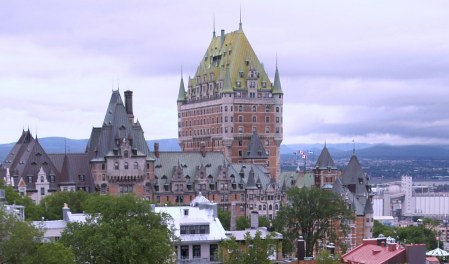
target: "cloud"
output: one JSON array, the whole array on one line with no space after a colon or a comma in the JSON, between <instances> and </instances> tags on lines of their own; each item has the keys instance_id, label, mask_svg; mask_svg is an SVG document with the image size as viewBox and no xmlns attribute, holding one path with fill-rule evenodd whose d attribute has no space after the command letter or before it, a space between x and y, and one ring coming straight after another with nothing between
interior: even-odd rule
<instances>
[{"instance_id":1,"label":"cloud","mask_svg":"<svg viewBox=\"0 0 449 264\"><path fill-rule=\"evenodd\" d=\"M445 1L389 1L363 2L352 0L343 2L315 1L246 1L227 1L225 5L217 1L198 2L134 1L86 1L65 2L52 0L30 2L20 1L4 2L0 11L0 90L2 97L0 112L9 128L2 136L2 142L16 141L23 127L29 125L36 128L42 136L64 136L76 138L87 138L92 127L101 124L112 89L134 90L135 112L144 129L147 139L177 137L176 103L181 67L183 68L184 81L195 72L212 36L214 16L217 36L222 28L228 32L237 29L240 17L239 6L242 5L242 19L244 31L272 81L277 61L284 93L284 142L331 142L349 142L353 139L400 144L408 142L447 143L445 132L449 130L447 95L449 63L449 16L449 7Z\"/></svg>"}]
</instances>

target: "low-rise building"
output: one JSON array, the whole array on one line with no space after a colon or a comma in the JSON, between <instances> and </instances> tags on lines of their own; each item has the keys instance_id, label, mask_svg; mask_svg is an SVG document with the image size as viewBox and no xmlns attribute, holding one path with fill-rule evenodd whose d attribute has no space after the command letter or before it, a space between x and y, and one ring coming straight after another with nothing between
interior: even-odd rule
<instances>
[{"instance_id":1,"label":"low-rise building","mask_svg":"<svg viewBox=\"0 0 449 264\"><path fill-rule=\"evenodd\" d=\"M168 213L172 218L172 226L175 236L179 238L174 241L177 263L220 263L219 260L218 248L221 241L227 238L225 231L218 217L218 209L216 203L211 202L200 193L191 203L190 206L157 207L153 207L154 212L159 213Z\"/></svg>"}]
</instances>

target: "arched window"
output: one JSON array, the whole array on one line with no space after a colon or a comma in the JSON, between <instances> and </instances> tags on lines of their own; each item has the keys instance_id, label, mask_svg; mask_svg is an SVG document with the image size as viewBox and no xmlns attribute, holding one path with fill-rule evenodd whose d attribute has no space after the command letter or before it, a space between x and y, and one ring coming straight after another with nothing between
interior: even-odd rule
<instances>
[{"instance_id":1,"label":"arched window","mask_svg":"<svg viewBox=\"0 0 449 264\"><path fill-rule=\"evenodd\" d=\"M272 205L270 203L269 208L269 210L272 210Z\"/></svg>"},{"instance_id":2,"label":"arched window","mask_svg":"<svg viewBox=\"0 0 449 264\"><path fill-rule=\"evenodd\" d=\"M266 210L266 205L263 205L263 210Z\"/></svg>"}]
</instances>

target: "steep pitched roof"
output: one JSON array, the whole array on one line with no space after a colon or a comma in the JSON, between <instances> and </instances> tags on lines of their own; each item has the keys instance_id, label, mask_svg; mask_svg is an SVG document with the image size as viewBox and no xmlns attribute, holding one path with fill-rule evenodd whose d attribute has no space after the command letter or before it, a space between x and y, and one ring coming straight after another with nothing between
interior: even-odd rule
<instances>
[{"instance_id":1,"label":"steep pitched roof","mask_svg":"<svg viewBox=\"0 0 449 264\"><path fill-rule=\"evenodd\" d=\"M180 86L178 94L178 97L177 102L184 102L186 99L185 87L184 84L183 79L181 76Z\"/></svg>"},{"instance_id":2,"label":"steep pitched roof","mask_svg":"<svg viewBox=\"0 0 449 264\"><path fill-rule=\"evenodd\" d=\"M254 175L254 171L252 167L249 173L248 179L246 187L246 189L257 189L256 183Z\"/></svg>"},{"instance_id":3,"label":"steep pitched roof","mask_svg":"<svg viewBox=\"0 0 449 264\"><path fill-rule=\"evenodd\" d=\"M14 180L13 185L17 186L20 179L22 177L26 179L27 189L31 190L35 190L35 181L41 167L46 174L48 174L57 172L56 168L43 148L37 139L34 139L29 130L23 131L21 136L8 155L1 168L9 168L10 174ZM30 177L32 177L32 182L28 182Z\"/></svg>"},{"instance_id":4,"label":"steep pitched roof","mask_svg":"<svg viewBox=\"0 0 449 264\"><path fill-rule=\"evenodd\" d=\"M269 157L268 156L262 142L259 137L256 131L254 131L252 135L249 143L248 148L246 153L242 153L244 158L257 159L266 159Z\"/></svg>"},{"instance_id":5,"label":"steep pitched roof","mask_svg":"<svg viewBox=\"0 0 449 264\"><path fill-rule=\"evenodd\" d=\"M101 128L93 128L88 145L86 148L92 158L104 157L107 155L125 141L132 142L132 148L148 156L150 152L146 140L145 140L143 131L139 123L135 123L129 120L128 114L121 98L119 91L113 91L111 97L106 113L103 124Z\"/></svg>"},{"instance_id":6,"label":"steep pitched roof","mask_svg":"<svg viewBox=\"0 0 449 264\"><path fill-rule=\"evenodd\" d=\"M333 168L331 169L336 169L335 163L334 162L330 154L326 145L327 144L325 144L316 163L315 167L322 169Z\"/></svg>"},{"instance_id":7,"label":"steep pitched roof","mask_svg":"<svg viewBox=\"0 0 449 264\"><path fill-rule=\"evenodd\" d=\"M277 65L276 64L276 68L274 82L272 92L274 94L283 94L282 87L281 89L281 84L280 80L279 73Z\"/></svg>"},{"instance_id":8,"label":"steep pitched roof","mask_svg":"<svg viewBox=\"0 0 449 264\"><path fill-rule=\"evenodd\" d=\"M213 76L213 81L226 80L226 72L229 68L229 81L230 87L226 87L226 92L237 90L247 90L246 81L247 75L251 68L258 73L258 80L254 79L257 83L258 90L272 91L274 87L271 87L269 79L262 64L257 57L254 51L242 29L225 34L219 37L214 35L198 67L194 78L189 79L188 86L193 87L203 82L203 76L207 75L208 77ZM238 81L240 81L240 86L236 86ZM262 82L267 84L263 87Z\"/></svg>"}]
</instances>

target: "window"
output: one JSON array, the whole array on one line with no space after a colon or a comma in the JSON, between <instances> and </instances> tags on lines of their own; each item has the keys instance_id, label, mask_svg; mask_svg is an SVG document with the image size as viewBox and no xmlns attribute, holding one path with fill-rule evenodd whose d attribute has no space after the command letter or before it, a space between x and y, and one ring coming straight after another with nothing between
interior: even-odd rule
<instances>
[{"instance_id":1,"label":"window","mask_svg":"<svg viewBox=\"0 0 449 264\"><path fill-rule=\"evenodd\" d=\"M265 122L268 123L270 122L270 117L268 116L265 117Z\"/></svg>"},{"instance_id":2,"label":"window","mask_svg":"<svg viewBox=\"0 0 449 264\"><path fill-rule=\"evenodd\" d=\"M279 107L276 107L276 112L279 112Z\"/></svg>"},{"instance_id":3,"label":"window","mask_svg":"<svg viewBox=\"0 0 449 264\"><path fill-rule=\"evenodd\" d=\"M30 184L33 180L33 176L28 176L28 181Z\"/></svg>"},{"instance_id":4,"label":"window","mask_svg":"<svg viewBox=\"0 0 449 264\"><path fill-rule=\"evenodd\" d=\"M268 125L265 129L265 133L270 133L270 128Z\"/></svg>"},{"instance_id":5,"label":"window","mask_svg":"<svg viewBox=\"0 0 449 264\"><path fill-rule=\"evenodd\" d=\"M45 195L45 188L43 187L41 187L41 191L40 189L41 193L41 195Z\"/></svg>"},{"instance_id":6,"label":"window","mask_svg":"<svg viewBox=\"0 0 449 264\"><path fill-rule=\"evenodd\" d=\"M189 259L189 246L187 245L182 245L181 248L180 252L181 254L181 259Z\"/></svg>"},{"instance_id":7,"label":"window","mask_svg":"<svg viewBox=\"0 0 449 264\"><path fill-rule=\"evenodd\" d=\"M243 110L243 106L241 105L239 105L239 112L242 112Z\"/></svg>"},{"instance_id":8,"label":"window","mask_svg":"<svg viewBox=\"0 0 449 264\"><path fill-rule=\"evenodd\" d=\"M133 169L138 169L139 168L138 163L139 162L134 162Z\"/></svg>"},{"instance_id":9,"label":"window","mask_svg":"<svg viewBox=\"0 0 449 264\"><path fill-rule=\"evenodd\" d=\"M101 166L102 170L105 170L105 165L104 162Z\"/></svg>"},{"instance_id":10,"label":"window","mask_svg":"<svg viewBox=\"0 0 449 264\"><path fill-rule=\"evenodd\" d=\"M127 150L125 150L124 153L124 157L127 158L129 157L129 154Z\"/></svg>"},{"instance_id":11,"label":"window","mask_svg":"<svg viewBox=\"0 0 449 264\"><path fill-rule=\"evenodd\" d=\"M257 108L254 104L254 106L252 106L252 112L257 112Z\"/></svg>"},{"instance_id":12,"label":"window","mask_svg":"<svg viewBox=\"0 0 449 264\"><path fill-rule=\"evenodd\" d=\"M256 123L256 119L257 121L256 116L252 116L252 122L255 123Z\"/></svg>"},{"instance_id":13,"label":"window","mask_svg":"<svg viewBox=\"0 0 449 264\"><path fill-rule=\"evenodd\" d=\"M243 116L239 115L238 118L238 122L243 122Z\"/></svg>"},{"instance_id":14,"label":"window","mask_svg":"<svg viewBox=\"0 0 449 264\"><path fill-rule=\"evenodd\" d=\"M127 170L128 168L128 162L125 162L124 165L124 169Z\"/></svg>"},{"instance_id":15,"label":"window","mask_svg":"<svg viewBox=\"0 0 449 264\"><path fill-rule=\"evenodd\" d=\"M266 105L265 110L266 112L270 112L270 105Z\"/></svg>"},{"instance_id":16,"label":"window","mask_svg":"<svg viewBox=\"0 0 449 264\"><path fill-rule=\"evenodd\" d=\"M241 133L245 132L244 131L242 126L239 126L238 128L238 132Z\"/></svg>"},{"instance_id":17,"label":"window","mask_svg":"<svg viewBox=\"0 0 449 264\"><path fill-rule=\"evenodd\" d=\"M44 176L40 176L40 182L43 183L44 181Z\"/></svg>"},{"instance_id":18,"label":"window","mask_svg":"<svg viewBox=\"0 0 449 264\"><path fill-rule=\"evenodd\" d=\"M266 139L265 142L265 146L269 146L269 139Z\"/></svg>"},{"instance_id":19,"label":"window","mask_svg":"<svg viewBox=\"0 0 449 264\"><path fill-rule=\"evenodd\" d=\"M225 111L228 111L228 107L226 105L225 107Z\"/></svg>"},{"instance_id":20,"label":"window","mask_svg":"<svg viewBox=\"0 0 449 264\"><path fill-rule=\"evenodd\" d=\"M114 169L117 170L119 169L119 164L120 163L116 162L114 164Z\"/></svg>"},{"instance_id":21,"label":"window","mask_svg":"<svg viewBox=\"0 0 449 264\"><path fill-rule=\"evenodd\" d=\"M280 130L279 127L276 127L276 133L279 133Z\"/></svg>"},{"instance_id":22,"label":"window","mask_svg":"<svg viewBox=\"0 0 449 264\"><path fill-rule=\"evenodd\" d=\"M216 244L211 244L210 247L210 261L218 261L218 245Z\"/></svg>"},{"instance_id":23,"label":"window","mask_svg":"<svg viewBox=\"0 0 449 264\"><path fill-rule=\"evenodd\" d=\"M79 175L79 180L82 182L86 181L85 180L85 175Z\"/></svg>"},{"instance_id":24,"label":"window","mask_svg":"<svg viewBox=\"0 0 449 264\"><path fill-rule=\"evenodd\" d=\"M199 245L193 245L193 258L201 258L201 246Z\"/></svg>"}]
</instances>

